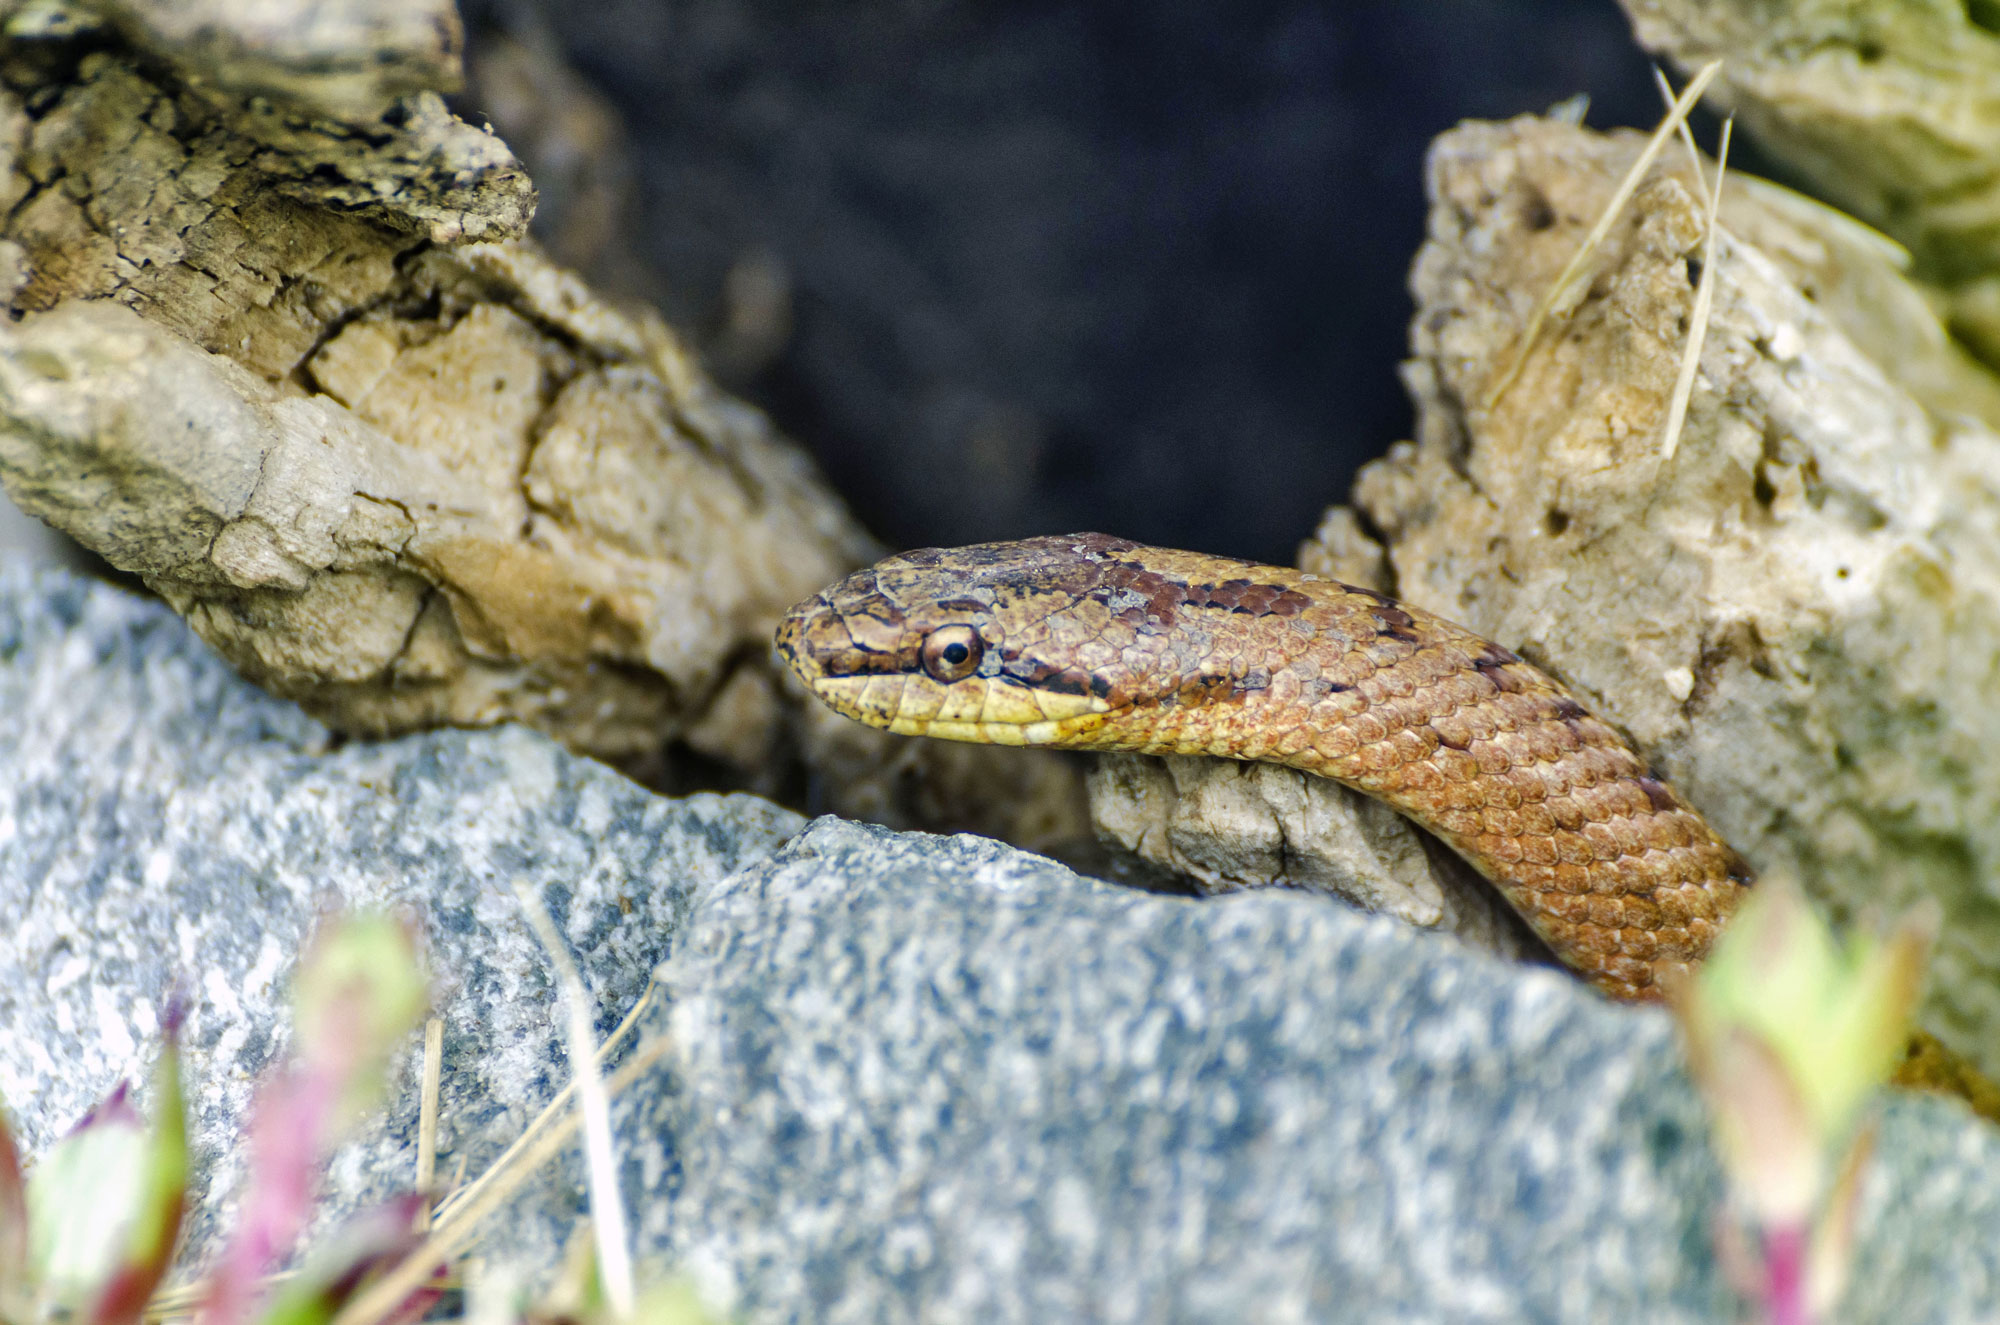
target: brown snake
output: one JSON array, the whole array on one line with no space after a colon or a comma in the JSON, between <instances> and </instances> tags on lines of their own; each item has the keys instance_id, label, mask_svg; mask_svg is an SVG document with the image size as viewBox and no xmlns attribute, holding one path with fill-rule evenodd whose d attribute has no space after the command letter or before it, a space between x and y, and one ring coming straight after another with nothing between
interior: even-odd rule
<instances>
[{"instance_id":1,"label":"brown snake","mask_svg":"<svg viewBox=\"0 0 2000 1325\"><path fill-rule=\"evenodd\" d=\"M775 636L778 649L815 695L842 714L893 732L965 741L1270 761L1329 778L1384 801L1444 841L1496 886L1561 960L1615 998L1657 998L1660 974L1700 961L1751 880L1743 860L1603 722L1588 713L1563 686L1507 650L1455 624L1377 593L1290 569L1140 545L1095 533L904 553L852 575L791 610Z\"/></svg>"}]
</instances>

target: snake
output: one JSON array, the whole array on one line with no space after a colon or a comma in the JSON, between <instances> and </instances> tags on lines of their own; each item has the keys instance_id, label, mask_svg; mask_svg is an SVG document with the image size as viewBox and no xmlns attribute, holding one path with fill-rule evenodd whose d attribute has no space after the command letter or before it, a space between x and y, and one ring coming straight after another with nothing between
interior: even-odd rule
<instances>
[{"instance_id":1,"label":"snake","mask_svg":"<svg viewBox=\"0 0 2000 1325\"><path fill-rule=\"evenodd\" d=\"M1297 570L1084 533L900 553L852 574L791 609L776 630L775 649L813 696L849 718L899 734L1013 746L1217 757L1282 764L1376 797L1442 841L1489 881L1563 964L1613 999L1649 1002L1701 961L1753 881L1744 859L1608 725L1554 678L1478 633L1376 591Z\"/></svg>"}]
</instances>

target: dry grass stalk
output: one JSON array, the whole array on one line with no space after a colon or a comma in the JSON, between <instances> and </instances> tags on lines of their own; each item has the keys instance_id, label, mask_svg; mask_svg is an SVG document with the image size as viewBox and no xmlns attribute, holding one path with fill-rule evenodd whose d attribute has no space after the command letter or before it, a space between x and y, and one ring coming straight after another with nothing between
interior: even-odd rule
<instances>
[{"instance_id":1,"label":"dry grass stalk","mask_svg":"<svg viewBox=\"0 0 2000 1325\"><path fill-rule=\"evenodd\" d=\"M514 886L527 920L545 950L562 988L569 1053L583 1123L587 1175L592 1213L591 1225L597 1248L597 1271L608 1306L616 1318L629 1319L636 1302L626 1216L619 1184L607 1099L596 1065L596 1049L591 1023L592 1000L551 917L526 881L517 879Z\"/></svg>"},{"instance_id":2,"label":"dry grass stalk","mask_svg":"<svg viewBox=\"0 0 2000 1325\"><path fill-rule=\"evenodd\" d=\"M573 1140L581 1124L573 1113L542 1125L554 1106L481 1177L476 1195L468 1188L463 1198L440 1210L429 1238L402 1262L350 1301L329 1325L377 1325L392 1314L410 1295L429 1281L436 1267L461 1251L470 1242L480 1222L504 1203L525 1181ZM657 1038L641 1046L628 1061L604 1083L607 1098L614 1097L650 1069L669 1047L665 1038Z\"/></svg>"},{"instance_id":3,"label":"dry grass stalk","mask_svg":"<svg viewBox=\"0 0 2000 1325\"><path fill-rule=\"evenodd\" d=\"M579 1089L573 1078L473 1183L457 1187L431 1214L429 1238L411 1256L349 1303L332 1325L375 1325L430 1279L433 1268L462 1249L481 1221L575 1137L579 1119L567 1112ZM208 1293L205 1278L160 1290L148 1303L143 1318L150 1325L191 1316ZM657 996L657 988L651 983L591 1059L593 1072L624 1046ZM643 1046L603 1084L607 1099L613 1098L654 1064L666 1052L667 1042L659 1037ZM424 1091L432 1096L431 1065L441 1057L431 1052L428 1026ZM294 1272L286 1271L267 1277L266 1288L285 1282ZM434 1122L420 1125L435 1140Z\"/></svg>"},{"instance_id":4,"label":"dry grass stalk","mask_svg":"<svg viewBox=\"0 0 2000 1325\"><path fill-rule=\"evenodd\" d=\"M432 1190L435 1180L438 1115L441 1073L443 1023L441 1018L431 1017L426 1024L421 1086L415 1189L424 1200L418 1215L418 1230L429 1228L432 1212Z\"/></svg>"},{"instance_id":5,"label":"dry grass stalk","mask_svg":"<svg viewBox=\"0 0 2000 1325\"><path fill-rule=\"evenodd\" d=\"M1482 406L1492 409L1516 379L1550 315L1564 304L1586 270L1589 261L1611 229L1669 138L1684 124L1686 117L1722 66L1721 60L1711 62L1696 74L1658 126L1572 258L1537 305L1519 339L1510 363L1486 393Z\"/></svg>"},{"instance_id":6,"label":"dry grass stalk","mask_svg":"<svg viewBox=\"0 0 2000 1325\"><path fill-rule=\"evenodd\" d=\"M1671 461L1676 452L1684 424L1712 308L1718 246L1720 196L1725 175L1734 117L1724 122L1719 148L1713 192L1708 202L1702 271L1689 321L1688 335L1662 436L1661 456L1663 461Z\"/></svg>"}]
</instances>

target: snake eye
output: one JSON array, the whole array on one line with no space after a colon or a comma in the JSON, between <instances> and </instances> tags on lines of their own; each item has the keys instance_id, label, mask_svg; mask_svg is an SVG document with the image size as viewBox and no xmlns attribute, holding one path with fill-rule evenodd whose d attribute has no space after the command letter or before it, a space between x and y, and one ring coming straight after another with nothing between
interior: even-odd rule
<instances>
[{"instance_id":1,"label":"snake eye","mask_svg":"<svg viewBox=\"0 0 2000 1325\"><path fill-rule=\"evenodd\" d=\"M983 652L983 641L969 625L948 625L933 631L925 638L921 653L922 666L927 674L939 683L950 684L971 675L979 666Z\"/></svg>"}]
</instances>

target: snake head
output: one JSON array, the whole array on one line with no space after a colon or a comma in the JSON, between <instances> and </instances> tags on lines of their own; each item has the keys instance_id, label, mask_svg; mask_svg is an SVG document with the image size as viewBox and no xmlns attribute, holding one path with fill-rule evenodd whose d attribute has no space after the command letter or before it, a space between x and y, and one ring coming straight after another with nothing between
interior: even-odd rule
<instances>
[{"instance_id":1,"label":"snake head","mask_svg":"<svg viewBox=\"0 0 2000 1325\"><path fill-rule=\"evenodd\" d=\"M1085 534L947 549L924 549L900 554L849 576L791 609L775 633L776 650L816 697L845 716L901 734L1010 745L1067 744L1092 730L1120 705L1101 667L1093 672L1078 661L1099 576L1092 551L1133 546L1103 535Z\"/></svg>"}]
</instances>

